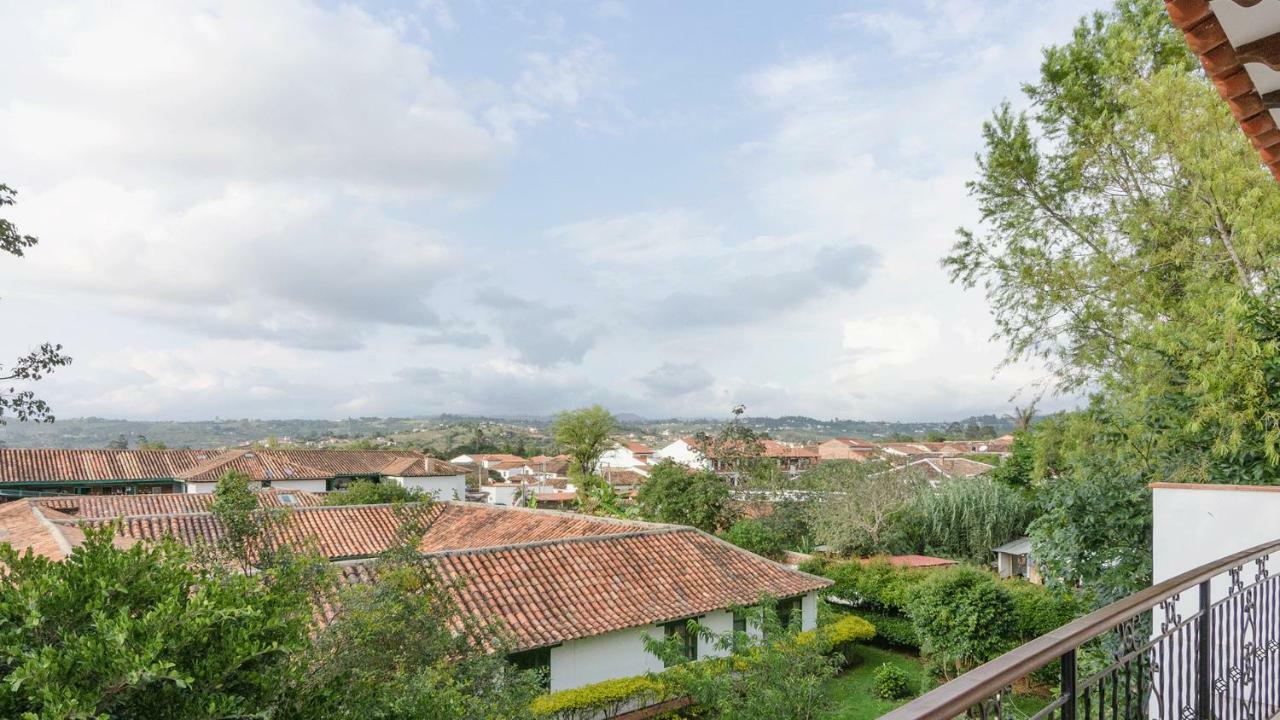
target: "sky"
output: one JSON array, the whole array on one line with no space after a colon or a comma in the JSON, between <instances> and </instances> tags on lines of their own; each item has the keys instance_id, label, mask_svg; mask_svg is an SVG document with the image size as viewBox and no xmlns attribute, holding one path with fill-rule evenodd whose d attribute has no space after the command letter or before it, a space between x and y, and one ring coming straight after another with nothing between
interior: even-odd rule
<instances>
[{"instance_id":1,"label":"sky","mask_svg":"<svg viewBox=\"0 0 1280 720\"><path fill-rule=\"evenodd\" d=\"M1019 83L1036 79L1042 46L1066 41L1080 15L1104 3L1093 0L897 0L800 3L634 0L173 1L161 3L0 1L0 180L19 192L5 216L41 241L22 258L0 257L0 359L13 358L46 339L62 343L75 361L38 384L58 415L145 419L265 418L549 413L593 403L647 417L722 416L740 402L753 414L912 421L1006 412L1035 395L1045 373L1033 364L998 367L1005 354L980 291L953 286L939 262L963 227L979 220L964 183L973 177L983 119L1005 98L1020 106ZM1047 397L1042 408L1068 407L1074 399Z\"/></svg>"}]
</instances>

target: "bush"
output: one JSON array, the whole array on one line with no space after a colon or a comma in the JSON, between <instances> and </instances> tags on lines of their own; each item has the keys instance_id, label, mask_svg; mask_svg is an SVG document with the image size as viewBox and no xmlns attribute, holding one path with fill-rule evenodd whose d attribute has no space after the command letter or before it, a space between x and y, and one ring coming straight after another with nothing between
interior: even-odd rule
<instances>
[{"instance_id":1,"label":"bush","mask_svg":"<svg viewBox=\"0 0 1280 720\"><path fill-rule=\"evenodd\" d=\"M855 647L859 643L870 640L876 636L876 628L868 621L860 617L850 615L842 618L822 628L821 630L832 654L840 655L842 666L847 666L851 664Z\"/></svg>"},{"instance_id":2,"label":"bush","mask_svg":"<svg viewBox=\"0 0 1280 720\"><path fill-rule=\"evenodd\" d=\"M367 480L357 480L343 489L328 493L324 497L323 501L325 505L335 506L340 505L362 505L428 501L432 498L422 491L415 488L406 488L392 482L374 482Z\"/></svg>"},{"instance_id":3,"label":"bush","mask_svg":"<svg viewBox=\"0 0 1280 720\"><path fill-rule=\"evenodd\" d=\"M832 580L834 584L822 592L824 596L839 598L853 603L855 607L896 614L903 614L916 586L923 582L934 570L895 567L882 560L874 560L865 564L857 561L839 562L823 561L803 564L802 569Z\"/></svg>"},{"instance_id":4,"label":"bush","mask_svg":"<svg viewBox=\"0 0 1280 720\"><path fill-rule=\"evenodd\" d=\"M872 694L881 699L894 700L909 697L913 692L911 677L906 671L895 665L885 662L875 672L873 677Z\"/></svg>"},{"instance_id":5,"label":"bush","mask_svg":"<svg viewBox=\"0 0 1280 720\"><path fill-rule=\"evenodd\" d=\"M1013 595L992 573L968 566L936 571L918 587L907 609L921 642L921 651L946 678L965 671L1000 654L1015 642L1017 630Z\"/></svg>"},{"instance_id":6,"label":"bush","mask_svg":"<svg viewBox=\"0 0 1280 720\"><path fill-rule=\"evenodd\" d=\"M645 676L636 676L608 680L580 687L545 694L535 699L530 706L530 714L536 718L553 718L557 720L576 720L595 717L600 714L611 716L623 710L632 702L655 702L664 698L666 693L664 686L659 680Z\"/></svg>"},{"instance_id":7,"label":"bush","mask_svg":"<svg viewBox=\"0 0 1280 720\"><path fill-rule=\"evenodd\" d=\"M881 613L862 613L862 617L874 626L876 633L875 640L876 644L890 647L914 650L920 650L920 640L910 619L904 616Z\"/></svg>"},{"instance_id":8,"label":"bush","mask_svg":"<svg viewBox=\"0 0 1280 720\"><path fill-rule=\"evenodd\" d=\"M751 519L744 519L736 522L723 534L725 540L737 546L762 556L773 559L781 558L785 549L783 539L767 524L761 520Z\"/></svg>"}]
</instances>

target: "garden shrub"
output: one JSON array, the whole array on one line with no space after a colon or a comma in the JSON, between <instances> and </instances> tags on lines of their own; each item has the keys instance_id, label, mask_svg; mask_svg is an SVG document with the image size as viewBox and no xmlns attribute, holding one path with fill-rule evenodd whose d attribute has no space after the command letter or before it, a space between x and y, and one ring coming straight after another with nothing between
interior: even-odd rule
<instances>
[{"instance_id":1,"label":"garden shrub","mask_svg":"<svg viewBox=\"0 0 1280 720\"><path fill-rule=\"evenodd\" d=\"M921 651L929 660L933 668L945 677L963 672L1000 654L1016 642L1017 625L1013 595L992 573L975 568L962 566L933 572L927 580L916 587L908 608L911 619L921 643Z\"/></svg>"},{"instance_id":2,"label":"garden shrub","mask_svg":"<svg viewBox=\"0 0 1280 720\"><path fill-rule=\"evenodd\" d=\"M830 648L830 653L839 656L843 666L851 665L856 644L873 639L876 634L876 628L868 621L860 617L848 615L822 628L823 637Z\"/></svg>"},{"instance_id":3,"label":"garden shrub","mask_svg":"<svg viewBox=\"0 0 1280 720\"><path fill-rule=\"evenodd\" d=\"M666 691L662 682L647 676L635 676L608 680L576 688L548 693L535 698L530 707L531 717L559 720L584 720L602 713L608 716L616 714L634 701L655 702L665 699Z\"/></svg>"},{"instance_id":4,"label":"garden shrub","mask_svg":"<svg viewBox=\"0 0 1280 720\"><path fill-rule=\"evenodd\" d=\"M893 664L887 662L878 667L873 676L872 694L881 699L894 700L908 697L913 694L912 680L908 672Z\"/></svg>"},{"instance_id":5,"label":"garden shrub","mask_svg":"<svg viewBox=\"0 0 1280 720\"><path fill-rule=\"evenodd\" d=\"M919 650L920 642L912 622L908 617L883 613L862 613L861 617L873 625L876 631L875 643L880 645L897 648Z\"/></svg>"},{"instance_id":6,"label":"garden shrub","mask_svg":"<svg viewBox=\"0 0 1280 720\"><path fill-rule=\"evenodd\" d=\"M724 533L723 538L727 541L739 547L762 556L776 560L782 557L785 549L783 539L770 525L763 521L755 519L743 519L736 522Z\"/></svg>"}]
</instances>

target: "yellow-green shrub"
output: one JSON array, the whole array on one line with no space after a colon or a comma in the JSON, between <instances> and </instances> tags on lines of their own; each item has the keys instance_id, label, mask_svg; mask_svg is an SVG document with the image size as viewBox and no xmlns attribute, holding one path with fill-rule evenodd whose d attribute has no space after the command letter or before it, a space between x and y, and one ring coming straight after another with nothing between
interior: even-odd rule
<instances>
[{"instance_id":1,"label":"yellow-green shrub","mask_svg":"<svg viewBox=\"0 0 1280 720\"><path fill-rule=\"evenodd\" d=\"M870 640L876 636L876 629L871 623L862 618L850 615L842 618L822 628L825 639L830 648L830 653L840 655L843 665L847 666L852 662L854 648L858 643Z\"/></svg>"},{"instance_id":2,"label":"yellow-green shrub","mask_svg":"<svg viewBox=\"0 0 1280 720\"><path fill-rule=\"evenodd\" d=\"M653 702L663 699L665 690L661 682L645 676L635 676L608 680L580 687L545 694L535 699L530 706L531 715L536 718L554 718L558 720L575 720L592 717L602 713L608 715L615 714L627 704L640 699Z\"/></svg>"},{"instance_id":3,"label":"yellow-green shrub","mask_svg":"<svg viewBox=\"0 0 1280 720\"><path fill-rule=\"evenodd\" d=\"M845 644L867 641L875 637L876 629L871 623L860 617L849 615L826 626L824 630L828 641L835 647Z\"/></svg>"}]
</instances>

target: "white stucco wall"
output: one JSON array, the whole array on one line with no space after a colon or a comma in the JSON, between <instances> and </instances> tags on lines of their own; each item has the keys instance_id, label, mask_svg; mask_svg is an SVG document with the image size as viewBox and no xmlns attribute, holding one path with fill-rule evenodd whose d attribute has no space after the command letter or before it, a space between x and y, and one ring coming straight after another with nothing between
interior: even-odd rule
<instances>
[{"instance_id":1,"label":"white stucco wall","mask_svg":"<svg viewBox=\"0 0 1280 720\"><path fill-rule=\"evenodd\" d=\"M322 479L295 480L272 480L271 485L271 489L282 490L290 490L314 492L322 493L326 491L326 481Z\"/></svg>"},{"instance_id":2,"label":"white stucco wall","mask_svg":"<svg viewBox=\"0 0 1280 720\"><path fill-rule=\"evenodd\" d=\"M577 687L616 678L633 676L663 669L663 664L658 658L645 650L644 639L646 634L660 640L664 633L662 625L646 625L567 642L551 650L550 690L554 691ZM727 634L733 630L733 614L726 610L718 610L697 618L701 624L718 634ZM817 594L811 592L802 599L802 629L811 629L817 625ZM699 659L726 654L701 637L698 646ZM749 623L748 632L758 637L758 626Z\"/></svg>"},{"instance_id":3,"label":"white stucco wall","mask_svg":"<svg viewBox=\"0 0 1280 720\"><path fill-rule=\"evenodd\" d=\"M1280 539L1280 487L1202 485L1157 483L1153 485L1153 580L1158 583L1231 554ZM1215 631L1215 645L1237 653L1246 639L1230 637L1240 631L1229 626ZM1196 588L1182 591L1176 610L1184 618L1189 618L1200 609ZM1215 602L1229 595L1230 577L1224 573L1211 582L1211 599ZM1252 562L1242 567L1241 580L1247 587L1256 581L1256 568ZM1190 702L1179 697L1176 690L1163 701L1169 707L1179 707ZM1167 672L1176 677L1181 672L1174 666L1183 660L1176 657L1166 658ZM1268 567L1273 575L1280 566L1280 557L1273 556ZM1164 618L1158 607L1154 613L1153 625L1158 627ZM1271 717L1273 709L1262 716ZM1244 692L1233 687L1230 692Z\"/></svg>"},{"instance_id":4,"label":"white stucco wall","mask_svg":"<svg viewBox=\"0 0 1280 720\"><path fill-rule=\"evenodd\" d=\"M450 476L416 477L403 477L389 476L388 481L394 482L406 488L419 489L432 495L437 500L443 501L460 500L465 497L466 485L465 475L452 475Z\"/></svg>"},{"instance_id":5,"label":"white stucco wall","mask_svg":"<svg viewBox=\"0 0 1280 720\"><path fill-rule=\"evenodd\" d=\"M687 466L702 469L710 469L710 464L700 452L681 439L670 444L655 452L655 459L661 459L666 458Z\"/></svg>"},{"instance_id":6,"label":"white stucco wall","mask_svg":"<svg viewBox=\"0 0 1280 720\"><path fill-rule=\"evenodd\" d=\"M1158 583L1181 573L1235 552L1280 538L1280 487L1195 485L1187 484L1155 484L1153 488L1153 580Z\"/></svg>"},{"instance_id":7,"label":"white stucco wall","mask_svg":"<svg viewBox=\"0 0 1280 720\"><path fill-rule=\"evenodd\" d=\"M488 503L498 505L511 505L516 494L520 490L520 485L505 485L485 484L481 489L488 493Z\"/></svg>"}]
</instances>

